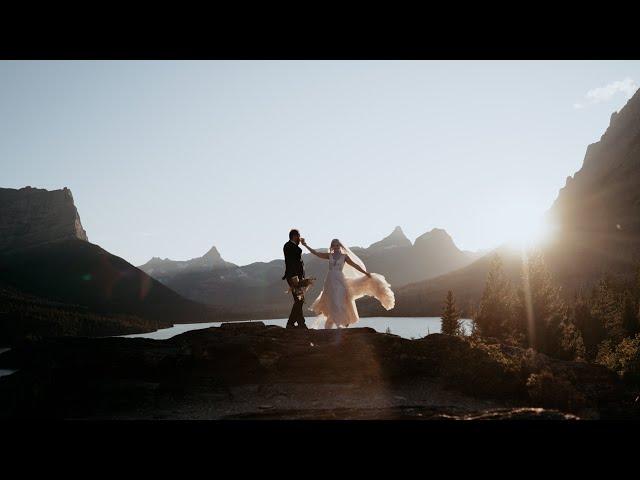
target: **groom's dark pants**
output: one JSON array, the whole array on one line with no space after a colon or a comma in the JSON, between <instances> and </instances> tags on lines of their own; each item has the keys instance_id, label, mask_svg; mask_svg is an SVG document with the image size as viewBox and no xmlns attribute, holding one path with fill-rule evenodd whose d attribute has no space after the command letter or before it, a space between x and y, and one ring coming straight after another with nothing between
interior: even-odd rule
<instances>
[{"instance_id":1,"label":"groom's dark pants","mask_svg":"<svg viewBox=\"0 0 640 480\"><path fill-rule=\"evenodd\" d=\"M302 328L307 328L305 323L305 319L303 313L304 295L302 295L301 299L298 299L295 293L291 293L294 299L294 303L289 316L286 328L294 328L296 327L295 323L298 323L297 327Z\"/></svg>"}]
</instances>

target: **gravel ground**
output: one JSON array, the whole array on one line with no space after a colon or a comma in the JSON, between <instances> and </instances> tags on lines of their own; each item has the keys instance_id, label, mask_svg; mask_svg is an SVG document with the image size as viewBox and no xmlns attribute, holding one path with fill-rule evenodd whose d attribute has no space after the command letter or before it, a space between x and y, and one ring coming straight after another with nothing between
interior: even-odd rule
<instances>
[{"instance_id":1,"label":"gravel ground","mask_svg":"<svg viewBox=\"0 0 640 480\"><path fill-rule=\"evenodd\" d=\"M144 408L106 417L112 419L214 420L237 418L258 418L262 416L275 419L300 418L387 418L390 411L401 409L424 409L450 415L469 414L510 407L507 405L488 400L478 400L443 388L435 382L423 381L419 383L390 390L341 384L297 384L249 385L195 395L179 398L164 397L152 408ZM363 411L372 413L363 416Z\"/></svg>"}]
</instances>

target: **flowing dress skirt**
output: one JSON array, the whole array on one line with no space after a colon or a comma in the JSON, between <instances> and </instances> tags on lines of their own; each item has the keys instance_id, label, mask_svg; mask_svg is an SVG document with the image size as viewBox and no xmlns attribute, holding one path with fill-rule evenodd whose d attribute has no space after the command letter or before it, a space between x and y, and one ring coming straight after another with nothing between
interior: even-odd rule
<instances>
[{"instance_id":1,"label":"flowing dress skirt","mask_svg":"<svg viewBox=\"0 0 640 480\"><path fill-rule=\"evenodd\" d=\"M325 319L325 328L344 327L358 322L359 317L355 301L364 296L371 296L377 299L387 311L395 306L394 294L384 276L374 273L369 277L363 275L357 278L346 278L342 270L329 270L325 279L323 290L310 307L318 316Z\"/></svg>"}]
</instances>

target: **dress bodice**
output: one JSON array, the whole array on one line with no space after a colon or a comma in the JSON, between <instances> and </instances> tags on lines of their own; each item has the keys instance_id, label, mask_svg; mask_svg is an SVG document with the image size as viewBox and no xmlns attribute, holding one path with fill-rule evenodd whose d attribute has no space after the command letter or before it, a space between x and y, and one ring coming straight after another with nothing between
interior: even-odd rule
<instances>
[{"instance_id":1,"label":"dress bodice","mask_svg":"<svg viewBox=\"0 0 640 480\"><path fill-rule=\"evenodd\" d=\"M342 271L345 263L346 257L345 255L341 253L335 257L331 252L329 255L329 271Z\"/></svg>"}]
</instances>

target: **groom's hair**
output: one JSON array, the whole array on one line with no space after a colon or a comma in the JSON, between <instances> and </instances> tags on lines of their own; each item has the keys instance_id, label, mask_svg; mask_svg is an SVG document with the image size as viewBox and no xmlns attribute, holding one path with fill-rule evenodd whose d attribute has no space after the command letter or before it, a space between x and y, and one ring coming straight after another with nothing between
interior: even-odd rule
<instances>
[{"instance_id":1,"label":"groom's hair","mask_svg":"<svg viewBox=\"0 0 640 480\"><path fill-rule=\"evenodd\" d=\"M289 233L289 237L290 241L294 236L299 236L300 234L298 230L296 229L291 229Z\"/></svg>"}]
</instances>

